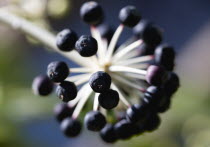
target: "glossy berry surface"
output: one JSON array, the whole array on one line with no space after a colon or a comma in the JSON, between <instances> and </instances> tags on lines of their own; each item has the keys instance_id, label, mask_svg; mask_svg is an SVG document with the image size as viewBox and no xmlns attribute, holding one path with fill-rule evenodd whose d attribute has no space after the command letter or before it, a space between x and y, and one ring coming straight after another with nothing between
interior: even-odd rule
<instances>
[{"instance_id":1,"label":"glossy berry surface","mask_svg":"<svg viewBox=\"0 0 210 147\"><path fill-rule=\"evenodd\" d=\"M75 45L76 42L78 38L76 33L73 30L69 29L64 29L63 31L59 32L56 38L56 44L58 48L62 51L70 51L74 49Z\"/></svg>"},{"instance_id":2,"label":"glossy berry surface","mask_svg":"<svg viewBox=\"0 0 210 147\"><path fill-rule=\"evenodd\" d=\"M165 82L167 78L167 73L163 67L154 65L152 65L147 69L146 80L147 82L152 85L159 86Z\"/></svg>"},{"instance_id":3,"label":"glossy berry surface","mask_svg":"<svg viewBox=\"0 0 210 147\"><path fill-rule=\"evenodd\" d=\"M53 61L55 62L52 62L48 65L47 70L47 74L50 79L54 82L61 82L65 80L69 74L69 68L65 62L57 61Z\"/></svg>"},{"instance_id":4,"label":"glossy berry surface","mask_svg":"<svg viewBox=\"0 0 210 147\"><path fill-rule=\"evenodd\" d=\"M175 51L174 51L173 47L170 46L166 44L162 44L164 45L159 45L155 50L155 62L159 65L163 66L165 69L170 71L173 70L174 66L175 55Z\"/></svg>"},{"instance_id":5,"label":"glossy berry surface","mask_svg":"<svg viewBox=\"0 0 210 147\"><path fill-rule=\"evenodd\" d=\"M119 95L117 91L110 89L100 94L98 98L100 106L101 106L106 109L112 109L118 105L119 101Z\"/></svg>"},{"instance_id":6,"label":"glossy berry surface","mask_svg":"<svg viewBox=\"0 0 210 147\"><path fill-rule=\"evenodd\" d=\"M78 136L80 132L82 127L81 126L80 122L71 118L67 118L65 119L61 122L61 126L60 126L63 133L68 137L74 137Z\"/></svg>"},{"instance_id":7,"label":"glossy berry surface","mask_svg":"<svg viewBox=\"0 0 210 147\"><path fill-rule=\"evenodd\" d=\"M89 82L89 84L94 91L100 93L101 93L109 89L111 84L111 78L109 74L105 72L101 71L99 71L95 73L90 77Z\"/></svg>"},{"instance_id":8,"label":"glossy berry surface","mask_svg":"<svg viewBox=\"0 0 210 147\"><path fill-rule=\"evenodd\" d=\"M117 137L116 133L114 129L114 126L111 124L106 124L106 125L100 132L100 136L103 141L107 143L113 143L117 141Z\"/></svg>"},{"instance_id":9,"label":"glossy berry surface","mask_svg":"<svg viewBox=\"0 0 210 147\"><path fill-rule=\"evenodd\" d=\"M54 114L58 122L60 122L66 118L68 117L72 117L71 116L73 112L74 108L73 108L69 106L67 105L69 104L63 103L59 103L61 104L57 104L54 109Z\"/></svg>"},{"instance_id":10,"label":"glossy berry surface","mask_svg":"<svg viewBox=\"0 0 210 147\"><path fill-rule=\"evenodd\" d=\"M79 40L77 40L75 47L79 54L84 57L89 57L95 55L98 49L98 45L96 40L92 37L87 35L84 35L80 37Z\"/></svg>"},{"instance_id":11,"label":"glossy berry surface","mask_svg":"<svg viewBox=\"0 0 210 147\"><path fill-rule=\"evenodd\" d=\"M84 122L87 129L91 131L99 131L105 126L106 122L106 120L104 116L98 111L91 111L87 113L84 119Z\"/></svg>"},{"instance_id":12,"label":"glossy berry surface","mask_svg":"<svg viewBox=\"0 0 210 147\"><path fill-rule=\"evenodd\" d=\"M85 22L90 25L97 25L101 23L103 21L104 17L103 11L101 7L97 2L91 1L89 2L87 2L83 4L80 10L80 15L84 22Z\"/></svg>"},{"instance_id":13,"label":"glossy berry surface","mask_svg":"<svg viewBox=\"0 0 210 147\"><path fill-rule=\"evenodd\" d=\"M49 78L47 75L40 75L36 77L35 77L34 81L33 79L32 88L33 92L38 95L45 96L49 95L53 90L54 85L53 84L53 83Z\"/></svg>"},{"instance_id":14,"label":"glossy berry surface","mask_svg":"<svg viewBox=\"0 0 210 147\"><path fill-rule=\"evenodd\" d=\"M140 14L134 6L127 6L123 8L120 10L119 17L119 19L123 25L130 27L134 27L141 19L141 15Z\"/></svg>"},{"instance_id":15,"label":"glossy berry surface","mask_svg":"<svg viewBox=\"0 0 210 147\"><path fill-rule=\"evenodd\" d=\"M72 82L66 81L64 81L60 83L57 88L56 91L57 96L64 102L67 102L74 99L75 97L76 99L77 93L77 89L76 85Z\"/></svg>"}]
</instances>

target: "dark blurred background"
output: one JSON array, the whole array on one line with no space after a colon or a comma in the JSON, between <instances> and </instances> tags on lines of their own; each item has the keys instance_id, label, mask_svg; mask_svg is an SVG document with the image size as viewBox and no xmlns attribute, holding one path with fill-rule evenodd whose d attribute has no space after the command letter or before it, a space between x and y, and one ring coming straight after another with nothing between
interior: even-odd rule
<instances>
[{"instance_id":1,"label":"dark blurred background","mask_svg":"<svg viewBox=\"0 0 210 147\"><path fill-rule=\"evenodd\" d=\"M174 46L177 52L176 71L181 76L181 87L175 96L170 110L161 116L162 120L161 128L153 133L133 138L127 141L120 141L112 146L129 147L127 146L137 147L210 147L210 77L210 62L209 58L210 50L210 0L143 0L98 0L105 10L106 16L106 22L115 28L119 25L118 16L119 10L126 5L135 5L139 10L144 18L152 21L159 25L164 31L164 42L168 42ZM96 145L100 147L108 146L102 142L97 133L93 133L85 131L77 138L71 139L65 138L59 129L59 125L56 122L53 115L53 108L55 104L59 102L55 96L43 97L34 96L31 90L31 83L34 76L41 73L45 73L46 67L50 61L61 60L67 61L71 67L75 65L63 57L45 48L30 38L6 26L0 22L0 124L0 147L27 146L27 147L48 146L55 147L59 146L64 147L70 146L81 147L87 147ZM54 30L55 33L65 28L70 27L79 33L79 35L90 33L87 25L82 22L79 16L79 7L86 1L77 0L0 0L0 8L7 7L14 13L32 21L38 25L50 30ZM123 41L131 35L131 31L128 28L120 40Z\"/></svg>"}]
</instances>

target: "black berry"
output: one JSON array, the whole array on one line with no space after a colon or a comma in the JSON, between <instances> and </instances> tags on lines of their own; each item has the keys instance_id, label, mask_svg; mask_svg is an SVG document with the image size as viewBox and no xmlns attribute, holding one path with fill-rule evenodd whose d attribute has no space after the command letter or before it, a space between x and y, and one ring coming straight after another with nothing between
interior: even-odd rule
<instances>
[{"instance_id":1,"label":"black berry","mask_svg":"<svg viewBox=\"0 0 210 147\"><path fill-rule=\"evenodd\" d=\"M97 28L100 33L101 37L107 39L108 43L110 42L114 33L114 30L109 26L105 24L104 24L97 26Z\"/></svg>"},{"instance_id":2,"label":"black berry","mask_svg":"<svg viewBox=\"0 0 210 147\"><path fill-rule=\"evenodd\" d=\"M90 111L92 112L88 112L85 117L84 122L87 129L91 131L99 131L105 126L106 122L106 120L104 116L98 111Z\"/></svg>"},{"instance_id":3,"label":"black berry","mask_svg":"<svg viewBox=\"0 0 210 147\"><path fill-rule=\"evenodd\" d=\"M160 86L166 81L167 77L167 73L163 67L154 65L150 65L152 66L149 66L148 70L147 68L146 80L149 84L157 86Z\"/></svg>"},{"instance_id":4,"label":"black berry","mask_svg":"<svg viewBox=\"0 0 210 147\"><path fill-rule=\"evenodd\" d=\"M159 116L155 113L151 114L151 115L146 122L144 126L145 131L150 131L150 132L155 130L158 129L159 125L160 127L161 120Z\"/></svg>"},{"instance_id":5,"label":"black berry","mask_svg":"<svg viewBox=\"0 0 210 147\"><path fill-rule=\"evenodd\" d=\"M65 80L69 74L69 68L65 62L55 61L56 62L52 62L48 65L47 70L47 74L50 79L54 82L61 82Z\"/></svg>"},{"instance_id":6,"label":"black berry","mask_svg":"<svg viewBox=\"0 0 210 147\"><path fill-rule=\"evenodd\" d=\"M149 111L149 107L145 106L147 105L139 104L135 104L133 105L127 109L126 114L126 116L127 120L133 123L138 122L136 121L140 122L141 120L141 122L145 120Z\"/></svg>"},{"instance_id":7,"label":"black berry","mask_svg":"<svg viewBox=\"0 0 210 147\"><path fill-rule=\"evenodd\" d=\"M84 57L89 57L95 55L97 53L98 47L97 41L92 37L87 35L84 35L80 37L79 40L77 40L75 47L79 54Z\"/></svg>"},{"instance_id":8,"label":"black berry","mask_svg":"<svg viewBox=\"0 0 210 147\"><path fill-rule=\"evenodd\" d=\"M134 27L141 19L141 16L137 10L134 6L127 6L123 8L120 10L119 16L119 20L122 21L120 22L126 26L130 27Z\"/></svg>"},{"instance_id":9,"label":"black berry","mask_svg":"<svg viewBox=\"0 0 210 147\"><path fill-rule=\"evenodd\" d=\"M173 47L170 46L166 44L165 44L158 46L155 50L155 62L159 65L163 66L165 69L170 71L173 70L174 66L175 52L173 48Z\"/></svg>"},{"instance_id":10,"label":"black berry","mask_svg":"<svg viewBox=\"0 0 210 147\"><path fill-rule=\"evenodd\" d=\"M119 101L119 95L117 91L110 89L100 94L98 100L99 98L99 102L100 106L101 106L106 109L112 109L118 105Z\"/></svg>"},{"instance_id":11,"label":"black berry","mask_svg":"<svg viewBox=\"0 0 210 147\"><path fill-rule=\"evenodd\" d=\"M63 103L59 103L61 104L57 104L54 109L54 113L56 118L58 122L60 122L64 119L68 117L72 117L71 116L73 112L74 108L73 108L69 106L67 105L69 104Z\"/></svg>"},{"instance_id":12,"label":"black berry","mask_svg":"<svg viewBox=\"0 0 210 147\"><path fill-rule=\"evenodd\" d=\"M134 30L134 34L138 37L142 38L146 44L153 46L156 46L161 43L162 39L162 33L159 27L158 27L152 23L151 23L147 21L141 21L135 26Z\"/></svg>"},{"instance_id":13,"label":"black berry","mask_svg":"<svg viewBox=\"0 0 210 147\"><path fill-rule=\"evenodd\" d=\"M76 99L77 93L77 89L76 85L72 82L66 81L64 81L60 83L57 88L56 91L57 96L62 100L62 101L67 102L74 99L75 97Z\"/></svg>"},{"instance_id":14,"label":"black berry","mask_svg":"<svg viewBox=\"0 0 210 147\"><path fill-rule=\"evenodd\" d=\"M101 23L103 21L104 17L103 11L101 6L96 2L92 1L88 2L87 2L83 4L80 10L80 15L84 22L85 22L90 25L97 25Z\"/></svg>"},{"instance_id":15,"label":"black berry","mask_svg":"<svg viewBox=\"0 0 210 147\"><path fill-rule=\"evenodd\" d=\"M165 82L164 86L163 86L167 95L170 96L174 94L176 92L180 85L179 78L176 73L172 72L170 72L168 77L169 77L167 81Z\"/></svg>"},{"instance_id":16,"label":"black berry","mask_svg":"<svg viewBox=\"0 0 210 147\"><path fill-rule=\"evenodd\" d=\"M69 137L74 137L78 136L81 130L81 126L80 122L71 118L68 118L64 119L61 123L61 129L66 136Z\"/></svg>"},{"instance_id":17,"label":"black berry","mask_svg":"<svg viewBox=\"0 0 210 147\"><path fill-rule=\"evenodd\" d=\"M33 92L38 95L44 96L49 95L52 91L54 86L52 82L47 75L40 75L38 76L33 80L32 87Z\"/></svg>"},{"instance_id":18,"label":"black berry","mask_svg":"<svg viewBox=\"0 0 210 147\"><path fill-rule=\"evenodd\" d=\"M109 74L105 72L101 71L99 71L95 73L90 77L89 82L90 85L92 89L96 92L102 93L103 92L109 89L111 84L111 78Z\"/></svg>"},{"instance_id":19,"label":"black berry","mask_svg":"<svg viewBox=\"0 0 210 147\"><path fill-rule=\"evenodd\" d=\"M111 124L107 124L100 132L100 136L104 142L109 143L115 143L113 142L117 141L117 137L116 133L114 129L114 126Z\"/></svg>"},{"instance_id":20,"label":"black berry","mask_svg":"<svg viewBox=\"0 0 210 147\"><path fill-rule=\"evenodd\" d=\"M63 51L70 51L74 49L75 45L76 42L78 38L76 33L70 29L65 29L59 33L58 34L56 38L56 44L59 49Z\"/></svg>"}]
</instances>

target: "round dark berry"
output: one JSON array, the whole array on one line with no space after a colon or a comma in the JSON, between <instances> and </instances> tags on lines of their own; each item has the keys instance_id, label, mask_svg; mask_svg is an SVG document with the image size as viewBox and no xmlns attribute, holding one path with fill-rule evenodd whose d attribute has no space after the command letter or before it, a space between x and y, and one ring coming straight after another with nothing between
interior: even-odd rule
<instances>
[{"instance_id":1,"label":"round dark berry","mask_svg":"<svg viewBox=\"0 0 210 147\"><path fill-rule=\"evenodd\" d=\"M138 122L142 122L143 121L147 118L147 114L149 114L146 112L149 112L149 107L146 106L148 105L139 104L135 104L133 105L127 109L126 114L126 119L131 122L134 123L138 121Z\"/></svg>"},{"instance_id":2,"label":"round dark berry","mask_svg":"<svg viewBox=\"0 0 210 147\"><path fill-rule=\"evenodd\" d=\"M118 105L119 101L119 95L117 91L110 89L106 91L105 91L99 95L99 102L100 106L101 106L106 109L112 109Z\"/></svg>"},{"instance_id":3,"label":"round dark berry","mask_svg":"<svg viewBox=\"0 0 210 147\"><path fill-rule=\"evenodd\" d=\"M108 44L111 40L114 33L114 30L109 26L105 24L104 24L97 26L97 28L102 38L105 38L108 42Z\"/></svg>"},{"instance_id":4,"label":"round dark berry","mask_svg":"<svg viewBox=\"0 0 210 147\"><path fill-rule=\"evenodd\" d=\"M155 62L159 65L163 66L165 69L170 71L173 70L174 66L175 52L173 48L173 47L170 46L166 44L165 44L158 46L155 50Z\"/></svg>"},{"instance_id":5,"label":"round dark berry","mask_svg":"<svg viewBox=\"0 0 210 147\"><path fill-rule=\"evenodd\" d=\"M99 131L105 126L106 122L106 120L104 116L98 111L91 111L87 113L84 120L85 125L88 130L93 131Z\"/></svg>"},{"instance_id":6,"label":"round dark berry","mask_svg":"<svg viewBox=\"0 0 210 147\"><path fill-rule=\"evenodd\" d=\"M38 95L44 96L48 95L53 91L53 87L54 87L53 83L49 78L47 75L40 75L38 76L33 80L32 87L33 92Z\"/></svg>"},{"instance_id":7,"label":"round dark berry","mask_svg":"<svg viewBox=\"0 0 210 147\"><path fill-rule=\"evenodd\" d=\"M165 97L164 93L165 94L163 89L159 87L153 86L149 86L151 87L148 87L145 93L144 92L143 103L146 105L145 103L149 104L151 106L150 108L156 109L156 107L158 107L162 105L165 101Z\"/></svg>"},{"instance_id":8,"label":"round dark berry","mask_svg":"<svg viewBox=\"0 0 210 147\"><path fill-rule=\"evenodd\" d=\"M97 41L92 37L87 35L83 35L83 37L82 35L76 43L75 47L79 54L84 57L89 57L95 55L97 53L98 47Z\"/></svg>"},{"instance_id":9,"label":"round dark berry","mask_svg":"<svg viewBox=\"0 0 210 147\"><path fill-rule=\"evenodd\" d=\"M130 27L134 27L141 19L141 15L140 14L134 6L127 6L123 8L120 10L119 17L119 19L123 25Z\"/></svg>"},{"instance_id":10,"label":"round dark berry","mask_svg":"<svg viewBox=\"0 0 210 147\"><path fill-rule=\"evenodd\" d=\"M107 143L115 143L113 142L117 141L117 137L116 133L114 129L114 126L111 124L107 124L100 132L100 136L103 141Z\"/></svg>"},{"instance_id":11,"label":"round dark berry","mask_svg":"<svg viewBox=\"0 0 210 147\"><path fill-rule=\"evenodd\" d=\"M59 98L64 102L67 102L74 99L75 97L76 99L77 93L77 89L76 85L72 82L66 81L64 81L60 83L60 86L59 84L56 90L56 93Z\"/></svg>"},{"instance_id":12,"label":"round dark berry","mask_svg":"<svg viewBox=\"0 0 210 147\"><path fill-rule=\"evenodd\" d=\"M153 55L155 50L155 47L149 45L144 42L138 47L140 48L137 48L140 56Z\"/></svg>"},{"instance_id":13,"label":"round dark berry","mask_svg":"<svg viewBox=\"0 0 210 147\"><path fill-rule=\"evenodd\" d=\"M155 113L151 114L151 115L145 123L144 127L145 131L150 131L150 132L155 130L158 129L159 125L160 127L161 120L159 116Z\"/></svg>"},{"instance_id":14,"label":"round dark berry","mask_svg":"<svg viewBox=\"0 0 210 147\"><path fill-rule=\"evenodd\" d=\"M160 66L152 65L150 66L149 66L148 70L147 68L146 80L149 84L157 86L161 86L166 80L168 75L164 68Z\"/></svg>"},{"instance_id":15,"label":"round dark berry","mask_svg":"<svg viewBox=\"0 0 210 147\"><path fill-rule=\"evenodd\" d=\"M59 49L63 51L70 51L74 49L76 41L78 40L77 34L73 31L70 29L65 29L59 33L58 34L56 38L56 44Z\"/></svg>"},{"instance_id":16,"label":"round dark berry","mask_svg":"<svg viewBox=\"0 0 210 147\"><path fill-rule=\"evenodd\" d=\"M145 43L152 46L156 46L161 43L162 39L162 33L159 27L158 27L152 23L145 21L141 21L135 26L134 30L134 34L139 37L143 39Z\"/></svg>"},{"instance_id":17,"label":"round dark berry","mask_svg":"<svg viewBox=\"0 0 210 147\"><path fill-rule=\"evenodd\" d=\"M166 112L170 107L171 103L171 100L172 99L169 98L165 99L165 101L157 108L157 112L162 113Z\"/></svg>"},{"instance_id":18,"label":"round dark berry","mask_svg":"<svg viewBox=\"0 0 210 147\"><path fill-rule=\"evenodd\" d=\"M80 15L84 22L85 22L90 25L97 25L101 23L103 21L104 17L103 11L101 6L96 2L92 1L88 2L87 2L83 4L80 10Z\"/></svg>"},{"instance_id":19,"label":"round dark berry","mask_svg":"<svg viewBox=\"0 0 210 147\"><path fill-rule=\"evenodd\" d=\"M80 132L82 127L81 126L80 122L71 118L68 118L64 119L61 123L61 129L64 134L68 137L74 137L78 136Z\"/></svg>"},{"instance_id":20,"label":"round dark berry","mask_svg":"<svg viewBox=\"0 0 210 147\"><path fill-rule=\"evenodd\" d=\"M172 72L170 72L168 77L169 77L165 84L163 85L165 86L163 86L167 95L170 96L174 94L176 92L180 85L179 78L176 73Z\"/></svg>"},{"instance_id":21,"label":"round dark berry","mask_svg":"<svg viewBox=\"0 0 210 147\"><path fill-rule=\"evenodd\" d=\"M111 77L108 73L101 71L99 71L95 73L90 77L89 82L90 85L92 89L96 92L102 93L103 92L109 89L111 84Z\"/></svg>"},{"instance_id":22,"label":"round dark berry","mask_svg":"<svg viewBox=\"0 0 210 147\"><path fill-rule=\"evenodd\" d=\"M52 62L48 65L47 70L47 74L50 79L54 82L61 82L65 80L69 74L69 68L65 62L55 61L56 62Z\"/></svg>"},{"instance_id":23,"label":"round dark berry","mask_svg":"<svg viewBox=\"0 0 210 147\"><path fill-rule=\"evenodd\" d=\"M137 131L134 130L134 124L133 124L125 119L123 120L122 120L115 124L114 127L116 133L118 138L121 139L127 139L131 137L131 136L135 134L133 133Z\"/></svg>"},{"instance_id":24,"label":"round dark berry","mask_svg":"<svg viewBox=\"0 0 210 147\"><path fill-rule=\"evenodd\" d=\"M54 109L54 113L56 118L58 122L60 122L64 119L68 117L72 117L71 116L73 112L74 108L70 107L68 104L64 103L59 103L61 104L57 104Z\"/></svg>"}]
</instances>

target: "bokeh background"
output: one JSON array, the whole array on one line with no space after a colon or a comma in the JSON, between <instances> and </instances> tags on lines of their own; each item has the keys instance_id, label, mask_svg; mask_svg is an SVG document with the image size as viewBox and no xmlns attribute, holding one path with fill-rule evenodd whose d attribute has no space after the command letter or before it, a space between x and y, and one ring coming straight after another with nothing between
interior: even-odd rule
<instances>
[{"instance_id":1,"label":"bokeh background","mask_svg":"<svg viewBox=\"0 0 210 147\"><path fill-rule=\"evenodd\" d=\"M168 112L161 115L162 123L159 130L139 136L127 141L119 141L112 146L120 147L210 147L210 66L210 61L209 57L210 53L210 0L143 0L98 0L104 8L106 12L106 22L116 27L119 23L118 18L118 13L121 8L126 5L135 5L140 11L143 17L154 22L159 25L164 29L164 42L168 42L174 46L177 52L176 67L176 72L180 75L181 83L181 87L174 97L171 108ZM41 73L45 73L46 66L50 61L57 60L64 60L74 67L74 64L57 54L46 49L30 38L6 26L0 22L0 147L49 147L66 147L70 146L79 147L87 147L96 146L100 147L111 146L103 143L98 136L98 134L85 131L77 138L71 139L65 138L59 129L59 126L53 115L53 106L60 101L53 95L44 98L32 95L31 84L34 76ZM67 27L70 27L77 31L79 35L90 33L87 25L82 22L79 17L79 8L84 1L80 0L0 0L0 9L3 7L9 7L15 15L19 15L47 29L57 32ZM130 30L126 30L122 37L122 41L131 35Z\"/></svg>"}]
</instances>

